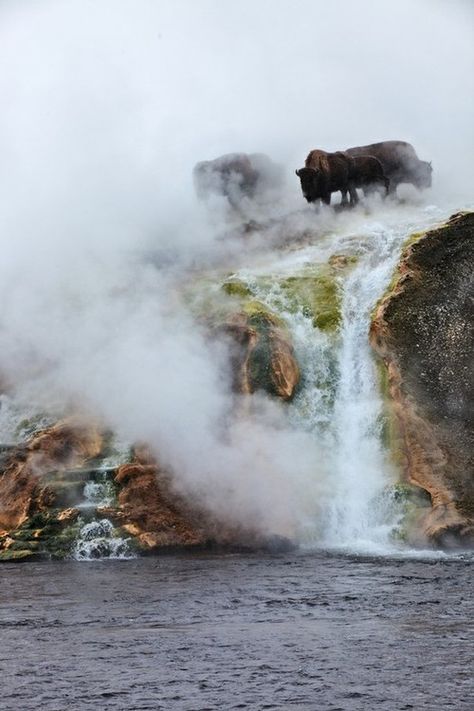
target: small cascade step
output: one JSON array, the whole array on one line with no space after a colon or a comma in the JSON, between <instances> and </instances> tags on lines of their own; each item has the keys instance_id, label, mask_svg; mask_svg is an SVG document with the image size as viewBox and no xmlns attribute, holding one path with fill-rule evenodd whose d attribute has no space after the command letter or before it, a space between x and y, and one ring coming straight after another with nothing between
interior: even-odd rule
<instances>
[{"instance_id":1,"label":"small cascade step","mask_svg":"<svg viewBox=\"0 0 474 711\"><path fill-rule=\"evenodd\" d=\"M114 476L116 469L111 467L102 469L96 468L81 468L53 471L45 475L43 481L55 495L55 506L64 508L75 507L82 509L93 509L106 498L105 503L109 503L109 499L113 498Z\"/></svg>"},{"instance_id":2,"label":"small cascade step","mask_svg":"<svg viewBox=\"0 0 474 711\"><path fill-rule=\"evenodd\" d=\"M54 493L54 499L46 511L39 513L12 534L7 549L0 551L0 560L12 560L73 557L79 560L87 560L101 558L123 558L134 557L130 539L108 518L108 511L115 511L118 488L114 478L119 465L107 466L108 462L99 460L89 460L84 467L51 470L40 477L41 484ZM19 454L19 459L24 459L21 454L28 451L27 443L0 443L0 474Z\"/></svg>"},{"instance_id":3,"label":"small cascade step","mask_svg":"<svg viewBox=\"0 0 474 711\"><path fill-rule=\"evenodd\" d=\"M24 448L24 445L20 444L8 443L2 443L4 444L0 444L0 453L9 452L19 448Z\"/></svg>"},{"instance_id":4,"label":"small cascade step","mask_svg":"<svg viewBox=\"0 0 474 711\"><path fill-rule=\"evenodd\" d=\"M54 480L56 477L69 480L79 480L84 482L91 481L113 481L117 468L118 467L108 467L104 468L94 467L95 468L82 467L49 472L46 476Z\"/></svg>"},{"instance_id":5,"label":"small cascade step","mask_svg":"<svg viewBox=\"0 0 474 711\"><path fill-rule=\"evenodd\" d=\"M55 496L54 505L59 508L63 508L76 507L83 498L84 482L80 480L73 481L66 479L57 479L53 481L46 481L48 488L54 492Z\"/></svg>"},{"instance_id":6,"label":"small cascade step","mask_svg":"<svg viewBox=\"0 0 474 711\"><path fill-rule=\"evenodd\" d=\"M90 560L108 558L127 558L134 557L131 550L129 539L120 537L111 521L105 518L89 522L82 526L74 550L73 555L76 560Z\"/></svg>"}]
</instances>

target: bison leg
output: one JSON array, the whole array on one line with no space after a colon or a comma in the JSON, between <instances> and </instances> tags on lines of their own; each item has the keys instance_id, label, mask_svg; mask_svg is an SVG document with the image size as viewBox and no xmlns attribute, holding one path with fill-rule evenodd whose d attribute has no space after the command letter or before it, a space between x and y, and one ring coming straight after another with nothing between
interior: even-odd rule
<instances>
[{"instance_id":1,"label":"bison leg","mask_svg":"<svg viewBox=\"0 0 474 711\"><path fill-rule=\"evenodd\" d=\"M322 196L322 200L324 204L329 205L331 204L331 192L327 192Z\"/></svg>"},{"instance_id":2,"label":"bison leg","mask_svg":"<svg viewBox=\"0 0 474 711\"><path fill-rule=\"evenodd\" d=\"M348 204L347 189L341 189L341 205L345 206Z\"/></svg>"},{"instance_id":3,"label":"bison leg","mask_svg":"<svg viewBox=\"0 0 474 711\"><path fill-rule=\"evenodd\" d=\"M390 181L388 178L384 177L385 195L386 196L390 194Z\"/></svg>"},{"instance_id":4,"label":"bison leg","mask_svg":"<svg viewBox=\"0 0 474 711\"><path fill-rule=\"evenodd\" d=\"M348 187L350 196L350 203L351 205L355 205L357 204L359 200L358 198L357 191L353 183L349 183Z\"/></svg>"},{"instance_id":5,"label":"bison leg","mask_svg":"<svg viewBox=\"0 0 474 711\"><path fill-rule=\"evenodd\" d=\"M390 180L389 183L389 195L396 197L397 195L397 187L398 183L394 180Z\"/></svg>"}]
</instances>

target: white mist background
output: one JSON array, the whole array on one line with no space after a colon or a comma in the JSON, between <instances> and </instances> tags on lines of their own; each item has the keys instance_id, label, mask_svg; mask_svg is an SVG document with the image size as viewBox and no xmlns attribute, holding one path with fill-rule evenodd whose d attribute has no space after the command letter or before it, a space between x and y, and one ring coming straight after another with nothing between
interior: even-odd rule
<instances>
[{"instance_id":1,"label":"white mist background","mask_svg":"<svg viewBox=\"0 0 474 711\"><path fill-rule=\"evenodd\" d=\"M70 401L99 415L128 438L150 441L165 464L171 467L181 488L226 517L282 533L291 532L304 513L305 492L322 466L317 441L286 428L279 406L261 399L258 421L230 420L234 402L228 388L225 348L209 343L179 303L178 287L185 268L222 248L214 241L224 227L211 224L193 194L191 172L195 162L232 151L265 152L288 168L288 201L298 208L303 203L293 168L301 166L308 151L316 146L331 150L390 138L412 141L422 159L433 160L435 185L428 199L461 207L472 193L473 95L472 5L465 2L305 2L145 1L4 1L0 6L0 208L0 369L5 379L42 406ZM170 253L174 262L165 268L156 267L139 257L147 251ZM320 486L324 490L327 472L321 471Z\"/></svg>"}]
</instances>

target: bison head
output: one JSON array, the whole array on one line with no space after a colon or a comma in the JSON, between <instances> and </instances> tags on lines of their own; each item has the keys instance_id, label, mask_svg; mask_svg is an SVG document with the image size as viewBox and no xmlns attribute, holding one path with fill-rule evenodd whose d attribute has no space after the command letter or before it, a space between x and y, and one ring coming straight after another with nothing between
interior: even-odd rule
<instances>
[{"instance_id":1,"label":"bison head","mask_svg":"<svg viewBox=\"0 0 474 711\"><path fill-rule=\"evenodd\" d=\"M432 183L432 171L433 171L431 163L426 161L419 161L417 165L415 170L414 181L415 185L419 188L427 188L431 187Z\"/></svg>"},{"instance_id":2,"label":"bison head","mask_svg":"<svg viewBox=\"0 0 474 711\"><path fill-rule=\"evenodd\" d=\"M303 194L306 200L310 203L321 197L320 182L320 171L316 169L308 167L295 170L296 175L299 177Z\"/></svg>"}]
</instances>

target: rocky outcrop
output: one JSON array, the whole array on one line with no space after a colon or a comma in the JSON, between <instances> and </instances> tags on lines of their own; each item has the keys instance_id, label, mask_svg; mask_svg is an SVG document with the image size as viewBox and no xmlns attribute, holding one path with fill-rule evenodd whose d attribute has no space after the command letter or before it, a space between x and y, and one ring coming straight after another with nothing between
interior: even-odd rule
<instances>
[{"instance_id":1,"label":"rocky outcrop","mask_svg":"<svg viewBox=\"0 0 474 711\"><path fill-rule=\"evenodd\" d=\"M51 472L59 472L79 464L98 455L102 446L102 436L96 428L73 419L69 419L59 423L38 434L27 444L13 449L5 454L0 477L0 531L8 531L20 525L31 515L54 505L57 494L48 484L46 475Z\"/></svg>"},{"instance_id":2,"label":"rocky outcrop","mask_svg":"<svg viewBox=\"0 0 474 711\"><path fill-rule=\"evenodd\" d=\"M440 545L474 545L474 213L462 213L453 216L446 224L420 235L414 235L406 247L389 290L376 309L371 328L371 343L387 366L389 390L402 446L402 459L405 480L429 492L433 508L421 519L421 527L427 539Z\"/></svg>"},{"instance_id":3,"label":"rocky outcrop","mask_svg":"<svg viewBox=\"0 0 474 711\"><path fill-rule=\"evenodd\" d=\"M176 550L200 550L209 548L230 551L255 550L288 550L292 545L289 540L279 536L266 537L256 531L230 524L211 515L205 510L177 492L170 475L163 469L147 447L142 445L134 448L134 460L118 468L115 477L118 492L116 506L97 510L98 514L106 516L127 535L131 537L132 545L139 554L161 553Z\"/></svg>"},{"instance_id":4,"label":"rocky outcrop","mask_svg":"<svg viewBox=\"0 0 474 711\"><path fill-rule=\"evenodd\" d=\"M32 438L29 443L4 452L0 476L0 559L6 560L26 558L48 547L46 542L58 537L63 529L78 517L77 511L67 506L67 494L74 484L62 476L66 469L78 466L84 462L98 456L102 447L103 440L98 428L71 417L47 429Z\"/></svg>"},{"instance_id":5,"label":"rocky outcrop","mask_svg":"<svg viewBox=\"0 0 474 711\"><path fill-rule=\"evenodd\" d=\"M300 379L300 372L289 335L282 322L260 303L251 301L242 312L232 315L225 324L224 331L234 339L233 358L234 388L242 394L251 394L260 388L284 400L291 400Z\"/></svg>"},{"instance_id":6,"label":"rocky outcrop","mask_svg":"<svg viewBox=\"0 0 474 711\"><path fill-rule=\"evenodd\" d=\"M137 547L144 552L176 548L202 547L206 544L209 534L200 526L196 516L181 498L171 491L171 478L164 472L155 459L143 446L140 450L135 450L135 460L118 468L115 477L118 488L117 510L108 514L121 528L134 539Z\"/></svg>"},{"instance_id":7,"label":"rocky outcrop","mask_svg":"<svg viewBox=\"0 0 474 711\"><path fill-rule=\"evenodd\" d=\"M103 439L98 430L71 420L59 423L38 434L27 444L4 454L3 471L0 477L1 527L0 534L0 561L12 562L48 558L59 559L76 555L83 557L83 550L93 534L95 542L90 549L90 557L113 554L115 541L119 542L125 553L151 554L176 550L200 550L209 548L227 550L288 549L289 541L279 537L266 538L257 532L221 521L177 492L170 477L145 445L134 447L132 460L116 468L104 466ZM107 505L85 501L85 488L89 485L105 488L111 496Z\"/></svg>"}]
</instances>

